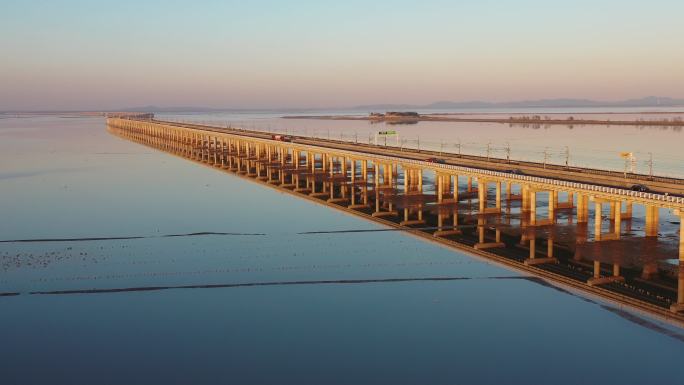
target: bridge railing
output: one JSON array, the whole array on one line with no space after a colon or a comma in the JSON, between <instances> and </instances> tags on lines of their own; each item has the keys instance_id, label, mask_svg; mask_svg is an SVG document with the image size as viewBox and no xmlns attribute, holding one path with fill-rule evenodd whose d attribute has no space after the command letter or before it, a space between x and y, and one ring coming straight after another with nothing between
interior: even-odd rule
<instances>
[{"instance_id":1,"label":"bridge railing","mask_svg":"<svg viewBox=\"0 0 684 385\"><path fill-rule=\"evenodd\" d=\"M438 164L417 160L405 160L401 159L402 163L414 164L418 166L423 166L441 168L458 171L488 175L494 177L513 179L524 181L548 184L576 189L587 190L616 195L674 203L679 204L684 204L684 197L679 197L645 192L641 192L623 189L573 182L531 176L519 175L495 171L461 166ZM397 161L394 158L385 156L378 155L373 157L384 159L388 161Z\"/></svg>"}]
</instances>

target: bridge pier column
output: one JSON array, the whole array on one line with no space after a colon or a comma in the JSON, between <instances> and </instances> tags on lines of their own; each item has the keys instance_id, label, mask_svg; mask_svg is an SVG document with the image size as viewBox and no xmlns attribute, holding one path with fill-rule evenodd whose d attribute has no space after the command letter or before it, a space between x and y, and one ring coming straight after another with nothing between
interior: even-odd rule
<instances>
[{"instance_id":1,"label":"bridge pier column","mask_svg":"<svg viewBox=\"0 0 684 385\"><path fill-rule=\"evenodd\" d=\"M616 263L613 264L613 272L612 276L602 277L600 273L601 265L600 261L594 261L594 269L593 276L586 281L589 286L596 286L609 283L616 282L624 282L624 277L620 276L620 265Z\"/></svg>"},{"instance_id":2,"label":"bridge pier column","mask_svg":"<svg viewBox=\"0 0 684 385\"><path fill-rule=\"evenodd\" d=\"M588 197L583 194L579 194L577 198L577 223L588 223L589 213Z\"/></svg>"},{"instance_id":3,"label":"bridge pier column","mask_svg":"<svg viewBox=\"0 0 684 385\"><path fill-rule=\"evenodd\" d=\"M595 213L594 234L594 238L596 241L600 241L601 239L602 223L602 203L600 202L595 202L595 210L594 208Z\"/></svg>"},{"instance_id":4,"label":"bridge pier column","mask_svg":"<svg viewBox=\"0 0 684 385\"><path fill-rule=\"evenodd\" d=\"M334 175L334 156L329 156L328 162L329 168L329 174L332 178Z\"/></svg>"},{"instance_id":5,"label":"bridge pier column","mask_svg":"<svg viewBox=\"0 0 684 385\"><path fill-rule=\"evenodd\" d=\"M528 209L530 214L529 221L532 226L536 225L536 191L530 191L529 188L527 192L528 198Z\"/></svg>"},{"instance_id":6,"label":"bridge pier column","mask_svg":"<svg viewBox=\"0 0 684 385\"><path fill-rule=\"evenodd\" d=\"M526 212L530 210L530 190L531 190L529 185L521 185L521 194L522 196L521 211Z\"/></svg>"},{"instance_id":7,"label":"bridge pier column","mask_svg":"<svg viewBox=\"0 0 684 385\"><path fill-rule=\"evenodd\" d=\"M423 174L423 170L422 169L418 169L416 172L417 176L417 191L422 194L423 190L423 182L422 178Z\"/></svg>"},{"instance_id":8,"label":"bridge pier column","mask_svg":"<svg viewBox=\"0 0 684 385\"><path fill-rule=\"evenodd\" d=\"M621 222L622 216L621 203L619 200L618 202L614 202L615 209L614 218L614 232L617 239L620 239L621 233Z\"/></svg>"},{"instance_id":9,"label":"bridge pier column","mask_svg":"<svg viewBox=\"0 0 684 385\"><path fill-rule=\"evenodd\" d=\"M495 205L496 209L500 210L501 208L501 188L502 186L501 181L497 181L496 184L496 192L495 197L496 201Z\"/></svg>"},{"instance_id":10,"label":"bridge pier column","mask_svg":"<svg viewBox=\"0 0 684 385\"><path fill-rule=\"evenodd\" d=\"M680 212L679 215L680 219L679 242L679 250L678 273L677 300L676 304L672 304L670 310L673 312L680 312L684 311L684 212Z\"/></svg>"},{"instance_id":11,"label":"bridge pier column","mask_svg":"<svg viewBox=\"0 0 684 385\"><path fill-rule=\"evenodd\" d=\"M679 241L679 261L680 265L684 264L684 212L680 212L680 220Z\"/></svg>"},{"instance_id":12,"label":"bridge pier column","mask_svg":"<svg viewBox=\"0 0 684 385\"><path fill-rule=\"evenodd\" d=\"M456 203L458 203L459 199L459 177L457 174L453 176L454 180L453 185L453 198Z\"/></svg>"},{"instance_id":13,"label":"bridge pier column","mask_svg":"<svg viewBox=\"0 0 684 385\"><path fill-rule=\"evenodd\" d=\"M362 160L362 177L364 181L364 184L367 183L367 164L367 160Z\"/></svg>"},{"instance_id":14,"label":"bridge pier column","mask_svg":"<svg viewBox=\"0 0 684 385\"><path fill-rule=\"evenodd\" d=\"M346 181L346 179L348 174L347 161L348 161L347 157L343 156L342 159L342 174Z\"/></svg>"},{"instance_id":15,"label":"bridge pier column","mask_svg":"<svg viewBox=\"0 0 684 385\"><path fill-rule=\"evenodd\" d=\"M684 262L681 256L681 244L680 246L680 259L678 268L677 293L677 298L676 303L671 305L670 310L675 313L682 312L684 311ZM680 237L684 234L680 233Z\"/></svg>"},{"instance_id":16,"label":"bridge pier column","mask_svg":"<svg viewBox=\"0 0 684 385\"><path fill-rule=\"evenodd\" d=\"M357 168L356 159L351 159L350 162L350 169L351 173L350 174L351 182L352 186L353 186L356 180L356 174Z\"/></svg>"},{"instance_id":17,"label":"bridge pier column","mask_svg":"<svg viewBox=\"0 0 684 385\"><path fill-rule=\"evenodd\" d=\"M646 210L645 237L658 237L659 217L659 210L657 206L647 205Z\"/></svg>"},{"instance_id":18,"label":"bridge pier column","mask_svg":"<svg viewBox=\"0 0 684 385\"><path fill-rule=\"evenodd\" d=\"M451 192L451 175L447 174L442 174L443 178L443 194L445 194L449 195Z\"/></svg>"},{"instance_id":19,"label":"bridge pier column","mask_svg":"<svg viewBox=\"0 0 684 385\"><path fill-rule=\"evenodd\" d=\"M528 265L535 262L533 262L536 258L536 239L534 236L529 239L529 254L528 259L523 262L527 265Z\"/></svg>"},{"instance_id":20,"label":"bridge pier column","mask_svg":"<svg viewBox=\"0 0 684 385\"><path fill-rule=\"evenodd\" d=\"M443 175L438 173L436 177L437 183L437 190L436 188L437 196L437 201L438 203L442 203L443 199L444 189L444 177ZM440 212L439 217L441 220L441 214ZM439 229L441 230L441 224Z\"/></svg>"},{"instance_id":21,"label":"bridge pier column","mask_svg":"<svg viewBox=\"0 0 684 385\"><path fill-rule=\"evenodd\" d=\"M478 192L479 210L480 214L484 214L485 212L486 207L487 203L487 181L478 178Z\"/></svg>"}]
</instances>

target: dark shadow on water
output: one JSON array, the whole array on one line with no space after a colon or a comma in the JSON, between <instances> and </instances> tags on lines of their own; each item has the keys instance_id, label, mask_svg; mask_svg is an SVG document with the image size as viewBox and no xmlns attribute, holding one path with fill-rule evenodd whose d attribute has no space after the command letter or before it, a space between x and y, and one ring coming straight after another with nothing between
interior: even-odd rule
<instances>
[{"instance_id":1,"label":"dark shadow on water","mask_svg":"<svg viewBox=\"0 0 684 385\"><path fill-rule=\"evenodd\" d=\"M0 180L4 180L21 178L25 178L37 176L46 175L57 173L66 173L80 171L86 168L84 167L77 167L73 168L49 169L31 171L11 172L0 173Z\"/></svg>"},{"instance_id":2,"label":"dark shadow on water","mask_svg":"<svg viewBox=\"0 0 684 385\"><path fill-rule=\"evenodd\" d=\"M135 236L113 237L96 237L74 238L54 238L30 239L0 240L0 243L22 243L55 242L72 242L91 241L114 240L131 240L138 239L161 238L188 237L214 235L223 236L264 236L267 234L261 233L243 233L221 232L196 232L194 233L172 234L153 236Z\"/></svg>"},{"instance_id":3,"label":"dark shadow on water","mask_svg":"<svg viewBox=\"0 0 684 385\"><path fill-rule=\"evenodd\" d=\"M46 242L70 242L91 241L114 240L128 240L158 238L188 237L201 236L266 236L266 233L246 233L224 232L214 232L207 231L203 232L199 232L176 234L157 235L149 236L124 236L102 237L64 238L48 238L24 239L0 240L0 243L23 243ZM330 230L332 231L309 231L296 233L296 235L342 234L357 233L380 232L399 232L422 231L431 231L440 229L437 227L416 227L412 228L392 228L370 229ZM460 225L458 226L443 226L441 229L445 230L460 228L472 228L476 225Z\"/></svg>"},{"instance_id":4,"label":"dark shadow on water","mask_svg":"<svg viewBox=\"0 0 684 385\"><path fill-rule=\"evenodd\" d=\"M624 319L638 325L654 331L668 336L678 340L684 343L684 335L681 334L663 327L648 320L640 317L634 314L621 309L608 306L604 305L600 305L603 309L615 314Z\"/></svg>"},{"instance_id":5,"label":"dark shadow on water","mask_svg":"<svg viewBox=\"0 0 684 385\"><path fill-rule=\"evenodd\" d=\"M465 277L423 277L421 278L396 278L374 279L353 279L331 280L285 281L261 282L239 283L213 284L183 285L169 286L148 286L121 288L93 289L84 289L49 291L36 291L27 293L33 295L53 295L76 294L90 294L143 291L154 291L176 289L201 289L269 286L313 285L336 284L356 284L379 283L413 282L418 281L444 281L471 280L477 278ZM517 279L518 277L511 277Z\"/></svg>"},{"instance_id":6,"label":"dark shadow on water","mask_svg":"<svg viewBox=\"0 0 684 385\"><path fill-rule=\"evenodd\" d=\"M201 289L276 286L350 284L394 283L417 282L433 281L431 282L448 281L487 280L523 280L535 283L599 306L603 309L612 313L628 321L640 326L675 339L684 343L684 334L666 328L630 312L617 308L602 304L575 294L569 291L551 284L542 278L529 276L494 276L492 277L429 277L407 278L363 279L317 280L283 281L236 283L163 286L146 286L119 288L61 290L51 291L36 291L28 292L29 295L58 295L81 294L95 294L156 291L176 289ZM0 293L0 297L18 296L22 294L17 292Z\"/></svg>"},{"instance_id":7,"label":"dark shadow on water","mask_svg":"<svg viewBox=\"0 0 684 385\"><path fill-rule=\"evenodd\" d=\"M573 293L560 287L555 286L541 278L537 277L519 277L522 279L539 284L543 286L548 287L577 298L583 301L600 306L601 308L610 312L626 320L645 328L668 336L678 340L684 343L684 335L663 327L657 324L628 311L618 308L602 304L592 300Z\"/></svg>"}]
</instances>

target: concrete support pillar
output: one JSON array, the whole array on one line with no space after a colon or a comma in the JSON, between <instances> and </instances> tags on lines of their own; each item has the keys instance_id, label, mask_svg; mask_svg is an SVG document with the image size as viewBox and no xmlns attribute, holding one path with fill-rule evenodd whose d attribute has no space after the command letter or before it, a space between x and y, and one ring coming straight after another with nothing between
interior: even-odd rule
<instances>
[{"instance_id":1,"label":"concrete support pillar","mask_svg":"<svg viewBox=\"0 0 684 385\"><path fill-rule=\"evenodd\" d=\"M379 166L378 164L374 162L374 182L376 191L378 189L379 181ZM405 187L407 182L405 179ZM406 179L406 176L405 177Z\"/></svg>"},{"instance_id":2,"label":"concrete support pillar","mask_svg":"<svg viewBox=\"0 0 684 385\"><path fill-rule=\"evenodd\" d=\"M675 313L684 311L684 264L681 257L678 268L677 293L677 300L675 304L672 304L670 310Z\"/></svg>"},{"instance_id":3,"label":"concrete support pillar","mask_svg":"<svg viewBox=\"0 0 684 385\"><path fill-rule=\"evenodd\" d=\"M480 213L484 213L487 205L487 181L482 180L478 180L478 193L479 207L479 211Z\"/></svg>"},{"instance_id":4,"label":"concrete support pillar","mask_svg":"<svg viewBox=\"0 0 684 385\"><path fill-rule=\"evenodd\" d=\"M625 219L630 219L632 218L633 210L633 204L630 202L625 202L625 210L622 214L622 217Z\"/></svg>"},{"instance_id":5,"label":"concrete support pillar","mask_svg":"<svg viewBox=\"0 0 684 385\"><path fill-rule=\"evenodd\" d=\"M351 164L350 162L351 167L351 171L350 175L351 177L352 189L356 179L356 169L357 169L356 165L356 161L355 159L351 159Z\"/></svg>"},{"instance_id":6,"label":"concrete support pillar","mask_svg":"<svg viewBox=\"0 0 684 385\"><path fill-rule=\"evenodd\" d=\"M496 208L500 210L501 208L501 183L502 182L498 181L496 183Z\"/></svg>"},{"instance_id":7,"label":"concrete support pillar","mask_svg":"<svg viewBox=\"0 0 684 385\"><path fill-rule=\"evenodd\" d=\"M555 191L549 191L548 208L548 219L552 224L555 220L555 209L557 206L557 192Z\"/></svg>"},{"instance_id":8,"label":"concrete support pillar","mask_svg":"<svg viewBox=\"0 0 684 385\"><path fill-rule=\"evenodd\" d=\"M600 261L594 261L593 264L593 278L597 279L600 278Z\"/></svg>"},{"instance_id":9,"label":"concrete support pillar","mask_svg":"<svg viewBox=\"0 0 684 385\"><path fill-rule=\"evenodd\" d=\"M362 177L365 184L367 181L367 160L362 160Z\"/></svg>"},{"instance_id":10,"label":"concrete support pillar","mask_svg":"<svg viewBox=\"0 0 684 385\"><path fill-rule=\"evenodd\" d=\"M536 222L536 191L528 191L528 205L529 205L528 209L530 213L530 224L535 226Z\"/></svg>"},{"instance_id":11,"label":"concrete support pillar","mask_svg":"<svg viewBox=\"0 0 684 385\"><path fill-rule=\"evenodd\" d=\"M442 203L443 199L444 189L444 176L441 174L437 174L436 178L437 180L437 190L436 188L437 196L437 201L438 203ZM440 220L441 218L441 213L439 216ZM441 224L440 226L440 231L441 229Z\"/></svg>"},{"instance_id":12,"label":"concrete support pillar","mask_svg":"<svg viewBox=\"0 0 684 385\"><path fill-rule=\"evenodd\" d=\"M468 176L467 179L467 191L468 193L472 192L472 176Z\"/></svg>"},{"instance_id":13,"label":"concrete support pillar","mask_svg":"<svg viewBox=\"0 0 684 385\"><path fill-rule=\"evenodd\" d=\"M422 178L423 174L422 168L417 171L418 185L418 192L422 194L423 190L423 182Z\"/></svg>"},{"instance_id":14,"label":"concrete support pillar","mask_svg":"<svg viewBox=\"0 0 684 385\"><path fill-rule=\"evenodd\" d=\"M526 185L521 186L522 202L521 207L522 211L529 211L530 209L530 187Z\"/></svg>"},{"instance_id":15,"label":"concrete support pillar","mask_svg":"<svg viewBox=\"0 0 684 385\"><path fill-rule=\"evenodd\" d=\"M328 162L329 168L329 173L331 177L334 175L334 158L333 156L329 156Z\"/></svg>"},{"instance_id":16,"label":"concrete support pillar","mask_svg":"<svg viewBox=\"0 0 684 385\"><path fill-rule=\"evenodd\" d=\"M589 210L588 197L580 193L577 198L577 223L587 223L589 216Z\"/></svg>"},{"instance_id":17,"label":"concrete support pillar","mask_svg":"<svg viewBox=\"0 0 684 385\"><path fill-rule=\"evenodd\" d=\"M621 221L622 215L621 206L621 202L617 201L619 202L613 202L614 204L614 232L617 239L621 238L620 237L621 231Z\"/></svg>"},{"instance_id":18,"label":"concrete support pillar","mask_svg":"<svg viewBox=\"0 0 684 385\"><path fill-rule=\"evenodd\" d=\"M646 237L658 237L659 217L659 210L657 206L653 206L647 205L646 208L646 215L645 232Z\"/></svg>"},{"instance_id":19,"label":"concrete support pillar","mask_svg":"<svg viewBox=\"0 0 684 385\"><path fill-rule=\"evenodd\" d=\"M536 255L536 240L533 236L529 241L529 259L534 259Z\"/></svg>"},{"instance_id":20,"label":"concrete support pillar","mask_svg":"<svg viewBox=\"0 0 684 385\"><path fill-rule=\"evenodd\" d=\"M453 198L455 202L458 202L459 196L459 177L458 175L454 175L453 178L454 178L453 187Z\"/></svg>"},{"instance_id":21,"label":"concrete support pillar","mask_svg":"<svg viewBox=\"0 0 684 385\"><path fill-rule=\"evenodd\" d=\"M684 213L680 213L680 220L679 241L679 259L680 265L684 265Z\"/></svg>"},{"instance_id":22,"label":"concrete support pillar","mask_svg":"<svg viewBox=\"0 0 684 385\"><path fill-rule=\"evenodd\" d=\"M602 217L602 204L599 202L595 202L595 212L594 237L597 241L601 240Z\"/></svg>"}]
</instances>

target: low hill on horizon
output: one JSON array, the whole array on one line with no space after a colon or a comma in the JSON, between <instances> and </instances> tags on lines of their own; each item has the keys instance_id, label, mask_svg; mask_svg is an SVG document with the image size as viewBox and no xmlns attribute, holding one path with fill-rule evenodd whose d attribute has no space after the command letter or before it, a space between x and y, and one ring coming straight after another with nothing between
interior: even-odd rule
<instances>
[{"instance_id":1,"label":"low hill on horizon","mask_svg":"<svg viewBox=\"0 0 684 385\"><path fill-rule=\"evenodd\" d=\"M366 109L370 110L393 109L460 109L475 108L479 109L496 108L571 108L594 107L679 107L684 106L684 99L679 99L667 97L660 97L651 96L637 99L630 99L618 101L598 101L587 99L575 99L569 98L547 99L504 102L468 101L459 102L445 101L440 101L424 105L408 104L384 104L362 105L354 107L354 109Z\"/></svg>"}]
</instances>

